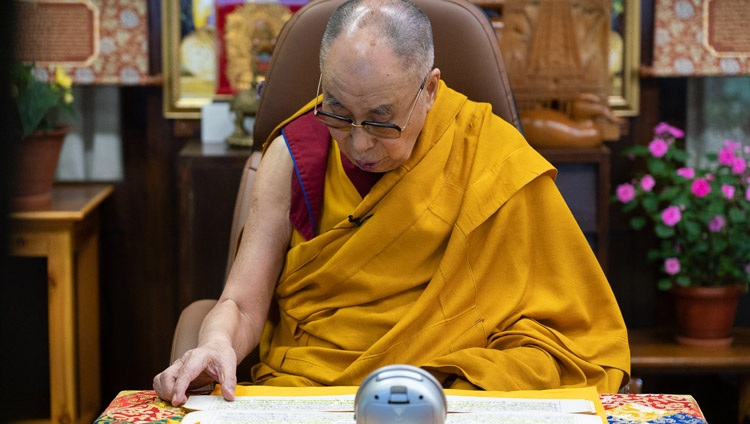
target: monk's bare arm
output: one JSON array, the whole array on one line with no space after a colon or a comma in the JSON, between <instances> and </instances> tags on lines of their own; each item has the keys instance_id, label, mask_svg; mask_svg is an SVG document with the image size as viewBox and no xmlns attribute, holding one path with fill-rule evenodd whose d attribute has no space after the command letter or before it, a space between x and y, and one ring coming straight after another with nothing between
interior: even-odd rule
<instances>
[{"instance_id":1,"label":"monk's bare arm","mask_svg":"<svg viewBox=\"0 0 750 424\"><path fill-rule=\"evenodd\" d=\"M267 149L258 169L251 193L249 218L245 224L242 240L222 294L217 304L207 316L201 327L198 347L190 351L154 379L154 387L159 396L177 405L186 402L185 392L193 381L213 380L222 384L224 398L234 399L234 388L236 384L236 365L258 344L267 316L274 289L283 264L292 229L289 219L292 161L283 139L277 137Z\"/></svg>"},{"instance_id":2,"label":"monk's bare arm","mask_svg":"<svg viewBox=\"0 0 750 424\"><path fill-rule=\"evenodd\" d=\"M257 345L266 320L272 296L284 259L291 235L291 225L289 220L292 162L283 139L277 138L269 147L260 165L253 185L249 215L235 261L231 269L223 292L216 307L209 315L201 329L199 345L218 339L231 343L239 358L243 358Z\"/></svg>"}]
</instances>

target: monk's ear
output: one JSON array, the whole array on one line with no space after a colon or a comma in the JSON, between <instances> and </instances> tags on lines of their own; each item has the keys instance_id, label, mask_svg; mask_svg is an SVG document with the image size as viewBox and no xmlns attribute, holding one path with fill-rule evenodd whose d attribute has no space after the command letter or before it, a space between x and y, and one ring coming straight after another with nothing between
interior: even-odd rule
<instances>
[{"instance_id":1,"label":"monk's ear","mask_svg":"<svg viewBox=\"0 0 750 424\"><path fill-rule=\"evenodd\" d=\"M423 94L427 102L427 110L430 110L436 98L441 74L440 70L438 68L434 68L429 74L426 81Z\"/></svg>"}]
</instances>

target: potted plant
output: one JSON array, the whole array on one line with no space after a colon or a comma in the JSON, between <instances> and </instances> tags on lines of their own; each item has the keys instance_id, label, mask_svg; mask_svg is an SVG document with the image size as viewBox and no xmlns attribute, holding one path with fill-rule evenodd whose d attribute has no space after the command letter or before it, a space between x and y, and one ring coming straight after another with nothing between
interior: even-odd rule
<instances>
[{"instance_id":1,"label":"potted plant","mask_svg":"<svg viewBox=\"0 0 750 424\"><path fill-rule=\"evenodd\" d=\"M12 82L11 93L17 109L17 133L13 136L17 143L16 176L14 180L14 192L11 203L14 210L40 209L48 206L51 199L51 191L60 151L65 137L70 131L69 127L58 124L60 114L74 115L72 89L72 81L60 67L51 75L44 69L25 64L16 63L12 70Z\"/></svg>"},{"instance_id":2,"label":"potted plant","mask_svg":"<svg viewBox=\"0 0 750 424\"><path fill-rule=\"evenodd\" d=\"M708 153L703 158L691 158L677 140L683 138L684 132L663 122L654 129L654 139L646 146L633 146L625 151L631 159L645 162L645 169L635 174L633 179L616 187L615 200L621 204L625 213L630 215L630 226L637 231L652 231L657 240L656 245L647 251L648 259L656 262L660 267L661 277L658 281L658 288L674 294L678 342L691 345L716 346L729 345L739 295L747 290L750 280L750 168L748 162L750 147L727 139L719 152ZM700 297L697 310L683 302ZM716 306L722 302L728 302L728 310L724 312ZM719 328L710 328L712 318L717 318ZM690 318L696 318L697 322L690 323Z\"/></svg>"}]
</instances>

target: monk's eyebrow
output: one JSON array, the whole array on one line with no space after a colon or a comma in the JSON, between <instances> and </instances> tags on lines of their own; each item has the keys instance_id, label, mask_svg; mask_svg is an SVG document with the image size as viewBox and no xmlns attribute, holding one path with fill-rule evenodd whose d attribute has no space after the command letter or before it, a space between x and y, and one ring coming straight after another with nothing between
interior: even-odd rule
<instances>
[{"instance_id":1,"label":"monk's eyebrow","mask_svg":"<svg viewBox=\"0 0 750 424\"><path fill-rule=\"evenodd\" d=\"M333 96L326 94L325 93L323 100L323 104L331 106L343 107L343 106L340 101Z\"/></svg>"},{"instance_id":2,"label":"monk's eyebrow","mask_svg":"<svg viewBox=\"0 0 750 424\"><path fill-rule=\"evenodd\" d=\"M368 111L374 115L387 116L391 115L393 111L392 105L381 105ZM329 94L324 94L323 104L333 107L338 107L343 108L348 110L338 99L333 96Z\"/></svg>"},{"instance_id":3,"label":"monk's eyebrow","mask_svg":"<svg viewBox=\"0 0 750 424\"><path fill-rule=\"evenodd\" d=\"M382 105L370 110L371 113L373 114L386 116L387 115L391 115L393 109L391 105Z\"/></svg>"}]
</instances>

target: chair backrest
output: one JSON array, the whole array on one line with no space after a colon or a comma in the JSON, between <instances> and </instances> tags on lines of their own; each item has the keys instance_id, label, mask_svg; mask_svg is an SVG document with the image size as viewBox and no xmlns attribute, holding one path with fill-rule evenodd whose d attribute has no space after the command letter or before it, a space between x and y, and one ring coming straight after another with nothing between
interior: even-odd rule
<instances>
[{"instance_id":1,"label":"chair backrest","mask_svg":"<svg viewBox=\"0 0 750 424\"><path fill-rule=\"evenodd\" d=\"M450 87L468 96L471 100L491 103L495 114L521 129L514 99L495 33L488 19L478 7L465 0L413 0L429 17L433 27L435 50L435 66L441 69L441 76ZM255 119L253 136L255 148L259 148L276 126L313 98L319 77L319 51L321 38L330 15L345 0L314 0L292 15L279 34L267 73ZM227 272L232 263L248 210L250 186L261 155L255 151L247 162L238 194L231 233Z\"/></svg>"},{"instance_id":2,"label":"chair backrest","mask_svg":"<svg viewBox=\"0 0 750 424\"><path fill-rule=\"evenodd\" d=\"M442 77L450 87L466 95L472 100L492 103L493 112L520 129L519 119L509 81L498 45L497 37L488 19L477 6L465 0L412 0L429 16L433 27L435 50L435 66L441 69ZM266 76L254 124L254 139L256 147L261 145L277 125L313 98L319 77L319 56L320 43L328 18L344 0L314 0L293 15L279 34Z\"/></svg>"}]
</instances>

